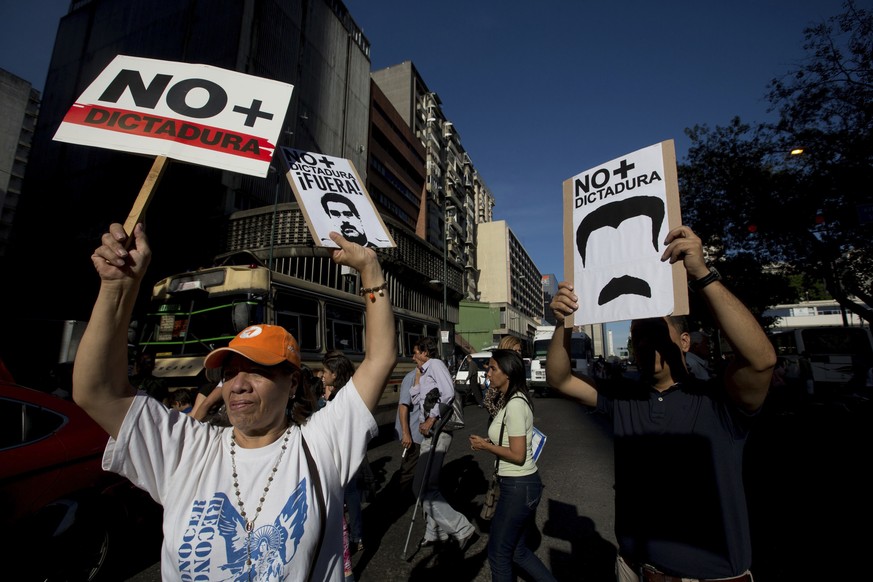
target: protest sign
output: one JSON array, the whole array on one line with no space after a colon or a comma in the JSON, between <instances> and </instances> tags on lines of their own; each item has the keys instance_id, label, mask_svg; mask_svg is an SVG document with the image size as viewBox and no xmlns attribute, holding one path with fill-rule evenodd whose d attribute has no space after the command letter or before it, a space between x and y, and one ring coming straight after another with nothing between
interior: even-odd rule
<instances>
[{"instance_id":1,"label":"protest sign","mask_svg":"<svg viewBox=\"0 0 873 582\"><path fill-rule=\"evenodd\" d=\"M335 248L339 247L328 237L331 230L342 234L346 239L364 246L383 248L397 246L384 224L352 162L347 159L283 147L282 158L287 169L286 175L305 218L316 245Z\"/></svg>"},{"instance_id":2,"label":"protest sign","mask_svg":"<svg viewBox=\"0 0 873 582\"><path fill-rule=\"evenodd\" d=\"M55 140L131 152L160 156L260 177L266 177L294 87L288 84L209 66L118 55L100 74L73 104L54 136Z\"/></svg>"},{"instance_id":3,"label":"protest sign","mask_svg":"<svg viewBox=\"0 0 873 582\"><path fill-rule=\"evenodd\" d=\"M565 269L579 299L579 307L574 318L567 318L566 326L593 324L688 313L688 298L684 265L681 261L673 265L660 260L665 248L664 241L668 232L681 224L674 142L667 140L620 157L585 171L563 182L564 212L564 255Z\"/></svg>"},{"instance_id":4,"label":"protest sign","mask_svg":"<svg viewBox=\"0 0 873 582\"><path fill-rule=\"evenodd\" d=\"M129 235L136 224L142 220L170 158L261 177L267 175L294 87L288 84L209 66L118 55L87 88L68 111L53 138L59 141L157 156L123 226Z\"/></svg>"}]
</instances>

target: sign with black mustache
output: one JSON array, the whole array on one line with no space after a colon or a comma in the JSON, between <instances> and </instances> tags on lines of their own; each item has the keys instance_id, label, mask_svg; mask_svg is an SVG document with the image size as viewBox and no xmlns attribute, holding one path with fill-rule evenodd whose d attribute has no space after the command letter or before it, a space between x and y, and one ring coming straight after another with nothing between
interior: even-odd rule
<instances>
[{"instance_id":1,"label":"sign with black mustache","mask_svg":"<svg viewBox=\"0 0 873 582\"><path fill-rule=\"evenodd\" d=\"M580 302L573 321L566 321L567 326L593 324L688 313L688 298L684 265L681 260L673 265L660 260L665 248L664 241L669 231L681 225L674 141L666 140L594 167L564 181L564 268Z\"/></svg>"}]
</instances>

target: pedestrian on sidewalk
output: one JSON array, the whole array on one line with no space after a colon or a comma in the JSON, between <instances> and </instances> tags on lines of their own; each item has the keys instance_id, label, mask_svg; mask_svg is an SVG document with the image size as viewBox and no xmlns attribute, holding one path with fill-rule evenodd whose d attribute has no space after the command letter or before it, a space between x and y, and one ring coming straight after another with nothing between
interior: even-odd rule
<instances>
[{"instance_id":1,"label":"pedestrian on sidewalk","mask_svg":"<svg viewBox=\"0 0 873 582\"><path fill-rule=\"evenodd\" d=\"M500 486L500 494L491 524L488 545L488 558L493 582L512 582L517 579L512 567L514 563L537 582L555 582L555 578L546 566L527 545L527 532L535 526L536 511L542 497L543 485L532 455L533 421L533 406L528 395L524 363L515 350L494 350L486 372L491 380L491 386L502 395L503 406L499 409L488 429L488 439L474 434L469 437L472 450L489 452L497 457L497 470Z\"/></svg>"},{"instance_id":2,"label":"pedestrian on sidewalk","mask_svg":"<svg viewBox=\"0 0 873 582\"><path fill-rule=\"evenodd\" d=\"M483 397L482 388L479 381L479 366L471 354L466 355L467 362L468 376L468 384L470 392L473 396L478 406L481 408L483 407Z\"/></svg>"}]
</instances>

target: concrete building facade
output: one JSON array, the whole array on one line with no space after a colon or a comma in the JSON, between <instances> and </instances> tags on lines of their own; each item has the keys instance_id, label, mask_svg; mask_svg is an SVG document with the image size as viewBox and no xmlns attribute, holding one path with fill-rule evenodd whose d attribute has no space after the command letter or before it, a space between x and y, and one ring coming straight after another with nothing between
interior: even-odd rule
<instances>
[{"instance_id":1,"label":"concrete building facade","mask_svg":"<svg viewBox=\"0 0 873 582\"><path fill-rule=\"evenodd\" d=\"M493 344L506 335L516 335L531 344L537 326L541 324L543 317L543 297L542 276L531 258L504 220L478 224L477 263L488 267L481 270L478 289L480 302L488 304L497 315L495 327L491 331ZM466 309L469 305L465 301L462 305L461 324L458 329L463 335L475 331L467 328Z\"/></svg>"},{"instance_id":2,"label":"concrete building facade","mask_svg":"<svg viewBox=\"0 0 873 582\"><path fill-rule=\"evenodd\" d=\"M25 172L29 157L39 110L40 93L32 87L31 83L0 68L0 256L4 256L21 194Z\"/></svg>"},{"instance_id":3,"label":"concrete building facade","mask_svg":"<svg viewBox=\"0 0 873 582\"><path fill-rule=\"evenodd\" d=\"M772 330L781 330L827 326L865 327L866 322L850 311L842 309L840 305L834 300L813 300L790 304L777 305L763 312L763 316L779 318Z\"/></svg>"},{"instance_id":4,"label":"concrete building facade","mask_svg":"<svg viewBox=\"0 0 873 582\"><path fill-rule=\"evenodd\" d=\"M205 64L290 83L295 87L278 144L348 158L365 173L370 97L370 44L340 0L218 0L207 3L190 1L82 0L71 3L70 12L61 19L46 83L32 151L10 245L10 257L21 276L43 276L26 252L50 231L58 244L53 262L59 281L80 277L83 257L87 258L109 222L124 222L154 160L144 156L52 141L60 121L84 89L117 54ZM233 212L290 202L294 199L281 167L261 178L171 161L148 211L147 221L153 232L154 258L148 277L155 277L207 264L226 247L226 218ZM61 296L47 286L35 291L38 300L61 318L85 319L95 289L86 283Z\"/></svg>"},{"instance_id":5,"label":"concrete building facade","mask_svg":"<svg viewBox=\"0 0 873 582\"><path fill-rule=\"evenodd\" d=\"M411 61L405 61L399 64L372 72L373 79L426 149L426 182L419 228L428 242L445 251L447 261L457 264L464 272L462 293L465 298L475 300L478 295L479 268L476 262L477 225L491 221L493 216L494 197L475 168L469 155L462 145L458 130L442 111L442 103L437 93L431 91Z\"/></svg>"},{"instance_id":6,"label":"concrete building facade","mask_svg":"<svg viewBox=\"0 0 873 582\"><path fill-rule=\"evenodd\" d=\"M452 332L461 319L459 303L482 301L498 311L491 338L510 333L529 339L544 313L540 273L505 225L481 235L480 229L492 223L495 200L464 147L458 129L444 114L439 96L428 87L410 60L370 74L370 44L341 0L217 0L208 4L185 0L167 2L128 0L78 0L60 22L30 157L4 264L26 278L42 276L41 266L31 262L27 249L42 245L46 231L57 237L53 279L63 283L81 277L81 266L110 222L124 222L154 159L122 152L52 141L55 130L78 96L117 54L210 65L294 84L279 145L351 159L363 179L399 247L384 251L398 306L436 322L422 332ZM265 179L171 161L147 214L154 256L144 288L166 275L209 265L215 256L247 251L285 273L341 288L348 284L330 265L326 251L315 248L278 160ZM45 317L87 320L97 281L69 287L60 295L52 284L34 288L32 300L45 307ZM491 249L499 231L504 250L494 259ZM501 294L495 277L505 277Z\"/></svg>"}]
</instances>

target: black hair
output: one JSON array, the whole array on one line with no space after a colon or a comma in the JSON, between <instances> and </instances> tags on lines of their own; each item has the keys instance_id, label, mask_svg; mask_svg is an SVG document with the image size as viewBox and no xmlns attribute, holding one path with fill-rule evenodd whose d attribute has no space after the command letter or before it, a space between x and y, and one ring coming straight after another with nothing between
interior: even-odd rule
<instances>
[{"instance_id":1,"label":"black hair","mask_svg":"<svg viewBox=\"0 0 873 582\"><path fill-rule=\"evenodd\" d=\"M521 357L515 350L509 349L497 349L492 351L491 359L493 359L502 372L507 375L509 382L506 394L503 398L504 403L517 395L523 397L533 409L533 405L528 396L525 365Z\"/></svg>"},{"instance_id":2,"label":"black hair","mask_svg":"<svg viewBox=\"0 0 873 582\"><path fill-rule=\"evenodd\" d=\"M284 373L296 379L296 389L294 393L290 398L286 412L290 419L299 426L306 424L307 420L317 409L317 400L314 393L314 388L311 383L306 381L306 377L302 370L290 362L285 361L276 366Z\"/></svg>"},{"instance_id":3,"label":"black hair","mask_svg":"<svg viewBox=\"0 0 873 582\"><path fill-rule=\"evenodd\" d=\"M683 333L690 333L690 328L686 316L671 316L666 316L668 322L678 333L680 336Z\"/></svg>"},{"instance_id":4,"label":"black hair","mask_svg":"<svg viewBox=\"0 0 873 582\"><path fill-rule=\"evenodd\" d=\"M354 365L348 357L342 352L338 350L333 350L324 355L322 362L323 366L336 375L336 377L330 399L331 400L335 397L336 393L349 382L355 371Z\"/></svg>"},{"instance_id":5,"label":"black hair","mask_svg":"<svg viewBox=\"0 0 873 582\"><path fill-rule=\"evenodd\" d=\"M415 345L419 352L427 354L429 359L434 359L439 357L439 353L435 339L431 337L424 336L424 337L419 338Z\"/></svg>"},{"instance_id":6,"label":"black hair","mask_svg":"<svg viewBox=\"0 0 873 582\"><path fill-rule=\"evenodd\" d=\"M632 320L631 328L631 339L634 346L635 358L640 375L640 380L645 384L649 384L652 380L656 352L660 353L669 365L671 375L675 381L687 381L690 375L685 365L685 357L683 352L670 336L669 328L674 329L678 335L689 332L687 320L684 316L667 316Z\"/></svg>"},{"instance_id":7,"label":"black hair","mask_svg":"<svg viewBox=\"0 0 873 582\"><path fill-rule=\"evenodd\" d=\"M329 192L322 196L321 203L325 212L329 214L328 203L332 202L344 204L348 206L350 210L354 213L356 217L361 218L356 207L352 201L346 197L340 194Z\"/></svg>"},{"instance_id":8,"label":"black hair","mask_svg":"<svg viewBox=\"0 0 873 582\"><path fill-rule=\"evenodd\" d=\"M173 403L177 403L185 405L193 404L194 400L191 393L188 389L181 388L174 391L171 395L171 400Z\"/></svg>"}]
</instances>

